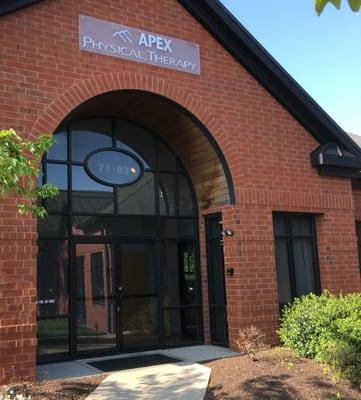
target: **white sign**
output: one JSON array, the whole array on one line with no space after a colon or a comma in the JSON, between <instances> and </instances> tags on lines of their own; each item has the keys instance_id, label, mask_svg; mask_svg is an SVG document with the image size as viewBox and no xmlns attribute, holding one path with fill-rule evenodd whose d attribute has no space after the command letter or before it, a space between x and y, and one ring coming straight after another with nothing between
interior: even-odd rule
<instances>
[{"instance_id":1,"label":"white sign","mask_svg":"<svg viewBox=\"0 0 361 400\"><path fill-rule=\"evenodd\" d=\"M198 44L163 35L153 33L130 27L86 16L80 15L79 20L79 45L81 50L153 65L177 70L194 74L200 74L200 53Z\"/></svg>"}]
</instances>

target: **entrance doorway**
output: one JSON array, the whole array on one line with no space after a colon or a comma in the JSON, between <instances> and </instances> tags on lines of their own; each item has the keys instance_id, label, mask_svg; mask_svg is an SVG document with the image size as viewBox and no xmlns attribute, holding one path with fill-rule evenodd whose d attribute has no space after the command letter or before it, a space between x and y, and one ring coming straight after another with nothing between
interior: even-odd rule
<instances>
[{"instance_id":1,"label":"entrance doorway","mask_svg":"<svg viewBox=\"0 0 361 400\"><path fill-rule=\"evenodd\" d=\"M199 266L197 204L191 181L180 159L164 142L151 132L127 120L111 117L93 117L74 121L59 127L55 134L56 143L43 158L41 184L54 183L60 190L59 196L44 203L49 215L38 220L38 360L42 362L76 357L199 344L203 342Z\"/></svg>"},{"instance_id":2,"label":"entrance doorway","mask_svg":"<svg viewBox=\"0 0 361 400\"><path fill-rule=\"evenodd\" d=\"M155 260L155 249L154 242L126 242L118 240L106 241L83 240L74 242L73 248L76 265L74 289L76 293L75 301L76 315L76 353L103 353L109 351L138 350L148 347L160 347L159 304L158 275Z\"/></svg>"}]
</instances>

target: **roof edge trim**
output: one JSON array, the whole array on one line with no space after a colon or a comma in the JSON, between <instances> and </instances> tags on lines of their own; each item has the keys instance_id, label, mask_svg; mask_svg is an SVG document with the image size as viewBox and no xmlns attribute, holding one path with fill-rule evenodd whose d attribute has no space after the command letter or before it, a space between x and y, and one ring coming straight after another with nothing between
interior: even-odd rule
<instances>
[{"instance_id":1,"label":"roof edge trim","mask_svg":"<svg viewBox=\"0 0 361 400\"><path fill-rule=\"evenodd\" d=\"M26 7L44 0L2 0L2 4L0 6L0 16L2 16L18 10L22 8Z\"/></svg>"},{"instance_id":2,"label":"roof edge trim","mask_svg":"<svg viewBox=\"0 0 361 400\"><path fill-rule=\"evenodd\" d=\"M218 40L221 45L267 90L271 93L274 98L297 120L305 127L318 142L323 143L335 142L361 158L361 150L345 132L285 70L241 24L219 0L178 0L201 25Z\"/></svg>"},{"instance_id":3,"label":"roof edge trim","mask_svg":"<svg viewBox=\"0 0 361 400\"><path fill-rule=\"evenodd\" d=\"M320 143L336 143L361 159L361 149L344 131L312 98L261 45L242 25L224 5L218 0L177 0L243 67L319 142ZM36 3L45 0L2 0L0 7L0 16Z\"/></svg>"}]
</instances>

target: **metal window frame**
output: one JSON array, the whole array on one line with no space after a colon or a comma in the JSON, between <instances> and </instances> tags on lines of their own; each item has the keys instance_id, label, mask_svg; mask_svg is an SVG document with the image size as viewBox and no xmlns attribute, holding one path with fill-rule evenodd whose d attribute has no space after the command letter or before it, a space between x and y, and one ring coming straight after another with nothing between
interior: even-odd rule
<instances>
[{"instance_id":1,"label":"metal window frame","mask_svg":"<svg viewBox=\"0 0 361 400\"><path fill-rule=\"evenodd\" d=\"M224 260L223 247L221 243L219 243L221 251L222 265L220 266L222 270L223 279L222 285L223 283L224 304L214 304L213 299L212 289L213 285L213 280L211 264L211 247L214 241L219 239L215 238L211 235L210 224L211 219L218 220L221 225L222 223L222 213L212 213L204 216L205 223L206 241L207 267L208 291L209 318L210 322L211 340L211 344L225 347L229 347L229 331L227 314L227 292L225 275L224 266ZM225 320L226 324L225 328L226 342L220 342L214 339L215 325L213 309L220 308L224 309L225 313ZM219 240L222 240L221 235ZM220 232L222 229L220 226Z\"/></svg>"},{"instance_id":2,"label":"metal window frame","mask_svg":"<svg viewBox=\"0 0 361 400\"><path fill-rule=\"evenodd\" d=\"M155 133L144 127L127 119L110 116L98 115L86 118L81 118L76 121L98 118L111 118L111 134L113 146L116 150L115 120L124 120L148 132L154 138L154 153L155 163L154 168L145 168L145 172L154 172L154 200L155 210L154 214L119 214L117 209L118 201L118 189L113 188L114 212L105 214L99 213L82 213L74 212L72 201L72 175L71 170L73 166L85 166L85 162L73 162L72 157L72 133L71 126L75 121L71 121L64 125L59 126L55 133L66 130L67 136L67 160L47 159L46 153L42 159L43 183L47 183L47 164L58 164L67 165L68 185L67 196L68 206L66 212L49 212L49 216L63 216L67 218L68 227L66 235L62 237L39 237L40 241L55 240L68 240L69 268L69 308L68 312L69 328L69 352L37 357L39 363L86 357L95 353L77 353L76 336L77 325L76 316L76 290L75 248L76 244L105 242L110 243L139 243L153 241L155 249L155 260L158 273L158 304L160 348L166 348L164 337L164 313L166 309L163 304L162 279L160 259L161 255L161 243L168 238L160 235L160 222L167 220L174 220L178 221L187 220L193 221L194 235L190 238L176 238L177 242L187 240L194 242L195 259L197 268L196 273L197 304L190 306L197 309L197 319L198 333L197 340L192 344L197 345L203 343L203 318L200 267L198 212L196 194L191 180L183 163L163 139L158 137ZM88 235L78 236L73 234L73 218L78 216L111 217L121 218L154 219L155 223L155 234L151 236L140 236L134 235L130 237L116 236L104 236L100 237ZM175 193L175 215L161 215L158 190L160 182L158 174L168 174L173 177ZM193 208L192 215L180 215L179 202L179 193L178 176L183 176L188 184L190 189ZM172 153L173 165L173 170L158 170L159 148L159 141ZM136 348L132 349L127 348L125 352L145 350ZM95 355L114 353L114 350L99 353ZM174 308L182 310L185 306L179 305ZM169 347L179 347L173 345Z\"/></svg>"},{"instance_id":3,"label":"metal window frame","mask_svg":"<svg viewBox=\"0 0 361 400\"><path fill-rule=\"evenodd\" d=\"M293 240L298 239L296 240L304 239L311 240L312 248L312 267L315 286L315 294L318 295L321 293L321 286L317 238L316 223L316 214L295 212L273 212L272 214L274 238L274 245L276 249L276 240L279 239L286 240L287 254L290 283L289 281L291 297L291 302L297 297L296 290L296 285L295 270L293 252ZM291 218L295 216L300 216L308 218L310 223L311 233L308 235L292 235ZM285 219L286 229L286 234L284 235L276 234L275 227L275 218L280 217ZM279 303L281 309L286 305L283 303ZM276 271L277 269L277 263L276 265Z\"/></svg>"}]
</instances>

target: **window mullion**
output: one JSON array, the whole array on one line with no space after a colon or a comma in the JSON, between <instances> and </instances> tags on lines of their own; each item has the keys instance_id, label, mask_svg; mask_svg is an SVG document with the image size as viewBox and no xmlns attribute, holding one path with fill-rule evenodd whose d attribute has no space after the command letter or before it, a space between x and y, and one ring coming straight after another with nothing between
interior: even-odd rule
<instances>
[{"instance_id":1,"label":"window mullion","mask_svg":"<svg viewBox=\"0 0 361 400\"><path fill-rule=\"evenodd\" d=\"M287 243L288 254L289 268L290 286L292 299L296 297L297 295L296 284L295 269L294 262L293 241L290 218L287 215L286 220L287 232L288 236Z\"/></svg>"},{"instance_id":2,"label":"window mullion","mask_svg":"<svg viewBox=\"0 0 361 400\"><path fill-rule=\"evenodd\" d=\"M319 264L318 247L317 241L316 224L315 217L312 217L311 223L311 227L312 239L311 237L312 244L313 266L313 271L315 282L315 286L316 294L320 294L321 292L320 272L319 268Z\"/></svg>"}]
</instances>

